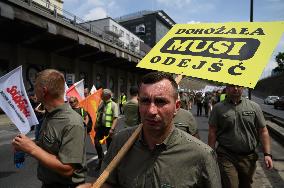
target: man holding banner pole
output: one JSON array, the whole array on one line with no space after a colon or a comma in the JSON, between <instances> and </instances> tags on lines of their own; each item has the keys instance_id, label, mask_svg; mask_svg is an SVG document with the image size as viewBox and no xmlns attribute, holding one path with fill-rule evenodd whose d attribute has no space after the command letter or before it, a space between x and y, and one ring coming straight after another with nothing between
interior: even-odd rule
<instances>
[{"instance_id":1,"label":"man holding banner pole","mask_svg":"<svg viewBox=\"0 0 284 188\"><path fill-rule=\"evenodd\" d=\"M106 169L107 173L100 176L108 175L106 182L101 187L183 187L192 187L217 188L221 187L220 175L218 166L215 157L214 151L208 146L189 134L175 127L173 123L173 119L180 106L180 102L178 98L177 84L170 74L161 72L153 72L144 76L139 86L139 110L142 123L142 130L137 133L136 127L131 127L120 132L115 135L106 156L103 161L102 170ZM122 158L118 165L108 171L109 165L112 166L113 161L117 160L116 156L121 152L120 148L124 146L125 142L132 138L133 131L139 137L134 139L134 143L130 148L126 155ZM100 178L92 187L100 187ZM86 184L79 187L91 187L91 185ZM138 131L141 127L139 126Z\"/></svg>"},{"instance_id":2,"label":"man holding banner pole","mask_svg":"<svg viewBox=\"0 0 284 188\"><path fill-rule=\"evenodd\" d=\"M85 181L84 167L86 162L85 149L85 137L86 137L82 118L78 113L71 109L68 103L64 103L64 98L65 82L63 74L56 70L52 69L48 69L39 73L35 83L35 92L38 99L45 107L47 111L47 115L43 121L38 142L36 143L23 134L21 134L15 137L12 144L16 150L24 151L39 161L37 175L42 182L42 188L52 188L56 187L65 188L73 188Z\"/></svg>"}]
</instances>

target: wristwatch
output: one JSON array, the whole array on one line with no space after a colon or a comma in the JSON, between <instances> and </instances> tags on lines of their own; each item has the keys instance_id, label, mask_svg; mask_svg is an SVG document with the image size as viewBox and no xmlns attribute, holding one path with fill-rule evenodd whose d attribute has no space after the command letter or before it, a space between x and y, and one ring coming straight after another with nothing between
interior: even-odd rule
<instances>
[{"instance_id":1,"label":"wristwatch","mask_svg":"<svg viewBox=\"0 0 284 188\"><path fill-rule=\"evenodd\" d=\"M264 153L264 156L270 156L272 160L272 155L268 153Z\"/></svg>"}]
</instances>

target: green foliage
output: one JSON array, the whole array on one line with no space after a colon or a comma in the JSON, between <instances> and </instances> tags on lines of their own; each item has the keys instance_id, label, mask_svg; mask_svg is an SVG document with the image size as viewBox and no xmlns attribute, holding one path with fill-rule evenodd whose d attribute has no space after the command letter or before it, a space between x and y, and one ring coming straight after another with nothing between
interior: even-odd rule
<instances>
[{"instance_id":1,"label":"green foliage","mask_svg":"<svg viewBox=\"0 0 284 188\"><path fill-rule=\"evenodd\" d=\"M283 67L284 65L284 52L279 52L277 56L275 58L276 62L277 62L279 67Z\"/></svg>"},{"instance_id":2,"label":"green foliage","mask_svg":"<svg viewBox=\"0 0 284 188\"><path fill-rule=\"evenodd\" d=\"M274 70L273 68L273 72L277 73L284 72L284 52L279 52L277 56L276 55L275 59L278 65Z\"/></svg>"}]
</instances>

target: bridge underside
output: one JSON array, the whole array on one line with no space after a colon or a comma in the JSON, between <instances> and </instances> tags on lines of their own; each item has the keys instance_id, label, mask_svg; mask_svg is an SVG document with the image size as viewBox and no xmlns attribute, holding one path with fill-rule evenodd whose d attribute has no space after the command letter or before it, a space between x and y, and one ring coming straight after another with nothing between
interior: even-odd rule
<instances>
[{"instance_id":1,"label":"bridge underside","mask_svg":"<svg viewBox=\"0 0 284 188\"><path fill-rule=\"evenodd\" d=\"M24 47L32 49L40 50L51 53L70 58L93 63L106 65L112 67L118 67L126 69L137 70L136 66L141 58L141 56L128 51L89 33L87 31L81 30L74 26L74 25L40 11L19 1L15 1L9 0L14 4L4 3L0 2L1 13L0 22L0 42Z\"/></svg>"},{"instance_id":2,"label":"bridge underside","mask_svg":"<svg viewBox=\"0 0 284 188\"><path fill-rule=\"evenodd\" d=\"M141 75L145 74L149 70L136 68L137 63L141 60L142 56L136 53L123 48L115 44L105 40L99 36L94 35L84 28L80 29L81 25L77 23L76 24L58 17L44 11L39 10L21 0L10 0L4 1L0 0L0 76L21 64L23 67L23 75L25 84L28 85L29 90L33 90L33 80L34 70L38 71L45 68L55 68L65 73L67 79L66 74L74 76L73 81L77 81L83 78L85 79L85 84L89 87L98 83L99 87L108 88L112 89L114 94L118 96L121 91L128 91L130 85L135 84Z\"/></svg>"}]
</instances>

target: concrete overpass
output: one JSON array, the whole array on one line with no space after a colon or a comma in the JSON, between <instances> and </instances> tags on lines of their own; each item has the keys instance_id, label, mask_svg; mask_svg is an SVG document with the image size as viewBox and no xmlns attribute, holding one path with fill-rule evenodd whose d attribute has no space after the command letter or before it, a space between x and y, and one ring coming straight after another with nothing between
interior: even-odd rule
<instances>
[{"instance_id":1,"label":"concrete overpass","mask_svg":"<svg viewBox=\"0 0 284 188\"><path fill-rule=\"evenodd\" d=\"M58 14L57 11L47 9L29 0L0 0L0 75L20 65L23 65L23 77L27 90L32 91L35 73L45 68L55 68L65 73L66 79L69 83L85 78L87 87L91 87L94 83L98 87L109 88L113 90L116 98L122 90L128 91L129 86L135 84L140 75L144 74L146 70L136 68L137 63L142 59L141 55L123 48L116 44L115 42L107 41L94 30L81 25L82 21L66 11L62 10L62 14Z\"/></svg>"}]
</instances>

